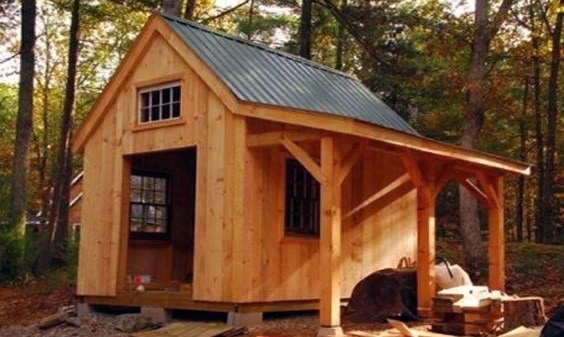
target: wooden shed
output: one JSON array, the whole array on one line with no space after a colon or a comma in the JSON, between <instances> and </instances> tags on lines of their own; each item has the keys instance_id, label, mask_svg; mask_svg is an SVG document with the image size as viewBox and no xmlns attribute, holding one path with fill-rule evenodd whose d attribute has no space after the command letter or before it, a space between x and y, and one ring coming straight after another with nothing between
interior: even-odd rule
<instances>
[{"instance_id":1,"label":"wooden shed","mask_svg":"<svg viewBox=\"0 0 564 337\"><path fill-rule=\"evenodd\" d=\"M87 303L223 311L236 323L268 311L320 308L321 334L339 334L341 299L349 297L355 283L375 270L395 266L403 256L418 261L418 313L428 315L434 293L435 197L447 180L457 180L489 208L489 275L491 288L504 289L503 176L508 173L529 174L528 165L489 154L464 149L422 137L355 78L301 58L217 32L177 18L154 13L74 137L74 151L84 155L84 167L80 249L77 292ZM141 283L145 291L135 291Z\"/></svg>"}]
</instances>

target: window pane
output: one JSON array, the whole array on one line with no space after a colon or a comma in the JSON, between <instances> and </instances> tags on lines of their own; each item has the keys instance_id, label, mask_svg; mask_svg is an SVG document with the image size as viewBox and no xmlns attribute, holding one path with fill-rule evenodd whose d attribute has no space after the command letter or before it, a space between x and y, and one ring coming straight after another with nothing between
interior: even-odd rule
<instances>
[{"instance_id":1,"label":"window pane","mask_svg":"<svg viewBox=\"0 0 564 337\"><path fill-rule=\"evenodd\" d=\"M170 88L166 88L162 90L162 103L165 104L170 102L171 98L171 90Z\"/></svg>"},{"instance_id":2,"label":"window pane","mask_svg":"<svg viewBox=\"0 0 564 337\"><path fill-rule=\"evenodd\" d=\"M141 122L148 122L149 120L149 108L143 108L141 111Z\"/></svg>"},{"instance_id":3,"label":"window pane","mask_svg":"<svg viewBox=\"0 0 564 337\"><path fill-rule=\"evenodd\" d=\"M160 105L160 90L154 90L156 91L151 91L151 106L156 106Z\"/></svg>"},{"instance_id":4,"label":"window pane","mask_svg":"<svg viewBox=\"0 0 564 337\"><path fill-rule=\"evenodd\" d=\"M143 215L143 206L139 204L133 204L131 207L131 217L137 219L141 219Z\"/></svg>"},{"instance_id":5,"label":"window pane","mask_svg":"<svg viewBox=\"0 0 564 337\"><path fill-rule=\"evenodd\" d=\"M162 119L170 119L170 104L167 104L162 106Z\"/></svg>"},{"instance_id":6,"label":"window pane","mask_svg":"<svg viewBox=\"0 0 564 337\"><path fill-rule=\"evenodd\" d=\"M173 103L172 106L172 117L175 118L180 116L180 103Z\"/></svg>"},{"instance_id":7,"label":"window pane","mask_svg":"<svg viewBox=\"0 0 564 337\"><path fill-rule=\"evenodd\" d=\"M154 197L154 202L155 204L159 204L163 205L166 204L166 193L164 192L160 192L156 191Z\"/></svg>"},{"instance_id":8,"label":"window pane","mask_svg":"<svg viewBox=\"0 0 564 337\"><path fill-rule=\"evenodd\" d=\"M157 106L155 106L151 108L151 116L150 120L152 121L156 121L160 119L159 112L159 107Z\"/></svg>"},{"instance_id":9,"label":"window pane","mask_svg":"<svg viewBox=\"0 0 564 337\"><path fill-rule=\"evenodd\" d=\"M144 108L149 106L149 93L147 92L141 94L141 108Z\"/></svg>"},{"instance_id":10,"label":"window pane","mask_svg":"<svg viewBox=\"0 0 564 337\"><path fill-rule=\"evenodd\" d=\"M173 101L176 102L180 101L180 86L176 86L172 88L173 92Z\"/></svg>"}]
</instances>

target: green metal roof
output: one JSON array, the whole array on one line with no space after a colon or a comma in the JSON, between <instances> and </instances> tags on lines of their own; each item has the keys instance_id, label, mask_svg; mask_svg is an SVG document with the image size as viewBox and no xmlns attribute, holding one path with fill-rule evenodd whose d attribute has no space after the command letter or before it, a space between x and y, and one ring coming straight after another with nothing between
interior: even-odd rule
<instances>
[{"instance_id":1,"label":"green metal roof","mask_svg":"<svg viewBox=\"0 0 564 337\"><path fill-rule=\"evenodd\" d=\"M300 109L355 119L412 134L417 134L416 130L404 120L357 79L348 75L302 58L206 28L198 24L171 16L160 14L171 27L219 77L237 98L243 101Z\"/></svg>"}]
</instances>

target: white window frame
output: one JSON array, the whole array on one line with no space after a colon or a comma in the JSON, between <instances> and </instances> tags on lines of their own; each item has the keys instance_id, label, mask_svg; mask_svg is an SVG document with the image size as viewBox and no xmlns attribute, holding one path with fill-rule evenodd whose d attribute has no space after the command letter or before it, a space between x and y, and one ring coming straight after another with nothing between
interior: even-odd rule
<instances>
[{"instance_id":1,"label":"white window frame","mask_svg":"<svg viewBox=\"0 0 564 337\"><path fill-rule=\"evenodd\" d=\"M160 85L145 87L138 90L137 97L138 101L137 116L138 125L143 125L180 119L182 114L182 87L180 81L173 81L175 82L170 82ZM163 118L163 106L166 105L162 103L163 99L163 89L171 89L179 86L180 94L177 100L173 100L173 95L171 90L170 101L166 103L170 106L169 114L169 118ZM159 91L159 105L153 105L152 98L153 100L153 95L149 94L149 106L143 106L143 94L154 92ZM152 119L152 108L158 108L159 112L159 119ZM173 104L178 104L179 108L178 116L173 116ZM148 108L148 120L143 121L143 108Z\"/></svg>"}]
</instances>

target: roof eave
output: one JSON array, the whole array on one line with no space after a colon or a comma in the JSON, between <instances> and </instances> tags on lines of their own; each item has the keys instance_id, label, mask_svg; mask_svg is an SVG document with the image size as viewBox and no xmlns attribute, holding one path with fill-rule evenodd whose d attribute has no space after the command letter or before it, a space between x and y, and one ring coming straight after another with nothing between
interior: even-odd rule
<instances>
[{"instance_id":1,"label":"roof eave","mask_svg":"<svg viewBox=\"0 0 564 337\"><path fill-rule=\"evenodd\" d=\"M421 136L407 133L362 121L340 116L330 115L318 112L272 106L250 102L242 102L241 109L233 112L245 116L318 129L370 139L382 143L424 154L429 154L451 160L457 160L475 166L491 168L503 173L509 173L525 175L530 175L531 169L530 164L525 163L488 153L472 149L468 149ZM290 119L288 113L294 114Z\"/></svg>"}]
</instances>

